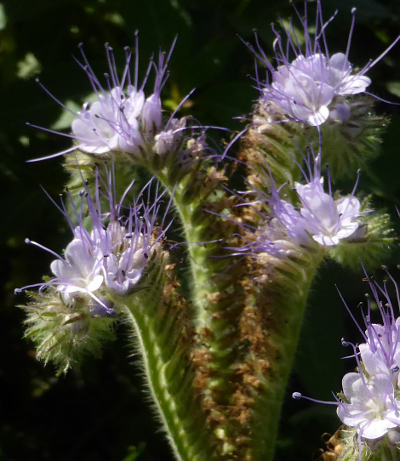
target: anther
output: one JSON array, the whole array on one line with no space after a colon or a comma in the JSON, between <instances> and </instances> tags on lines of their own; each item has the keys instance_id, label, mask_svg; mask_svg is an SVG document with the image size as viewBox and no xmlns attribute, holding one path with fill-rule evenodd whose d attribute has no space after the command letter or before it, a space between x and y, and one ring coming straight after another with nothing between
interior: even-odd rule
<instances>
[{"instance_id":1,"label":"anther","mask_svg":"<svg viewBox=\"0 0 400 461\"><path fill-rule=\"evenodd\" d=\"M343 338L341 338L341 342L342 346L346 347L352 344L350 343Z\"/></svg>"}]
</instances>

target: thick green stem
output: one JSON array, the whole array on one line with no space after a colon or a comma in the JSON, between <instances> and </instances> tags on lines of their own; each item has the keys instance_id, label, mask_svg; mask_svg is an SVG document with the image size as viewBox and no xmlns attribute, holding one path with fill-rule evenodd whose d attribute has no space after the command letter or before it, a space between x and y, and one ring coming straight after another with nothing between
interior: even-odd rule
<instances>
[{"instance_id":1,"label":"thick green stem","mask_svg":"<svg viewBox=\"0 0 400 461\"><path fill-rule=\"evenodd\" d=\"M260 377L262 392L257 392L254 398L254 411L251 424L251 430L252 436L250 450L253 460L272 461L274 455L281 410L294 360L298 344L306 306L311 285L322 258L322 253L309 254L307 259L292 264L288 264L284 274L277 274L277 280L265 288L264 292L260 292L256 302L259 309L263 309L263 303L267 302L266 311L271 321L269 327L267 324L268 340L272 354L267 357L269 364L269 369L267 373Z\"/></svg>"},{"instance_id":2,"label":"thick green stem","mask_svg":"<svg viewBox=\"0 0 400 461\"><path fill-rule=\"evenodd\" d=\"M208 195L202 190L203 184L197 183L198 179L189 174L178 181L173 177L173 164L169 169L165 168L161 171L152 170L153 174L160 180L172 196L175 207L180 219L180 224L184 234L184 240L187 246L190 271L191 300L195 308L195 323L197 332L209 325L210 294L221 291L222 281L218 276L221 270L222 264L212 260L211 258L217 247L209 242L213 239L221 238L221 234L217 235L213 234L210 224L210 216L206 211ZM201 178L202 182L207 179L205 175Z\"/></svg>"},{"instance_id":3,"label":"thick green stem","mask_svg":"<svg viewBox=\"0 0 400 461\"><path fill-rule=\"evenodd\" d=\"M174 167L153 172L173 195L173 201L179 217L187 247L190 270L190 291L192 306L191 314L197 342L194 352L193 360L197 369L197 377L196 382L202 396L202 404L215 437L220 440L217 459L230 455L234 449L227 428L234 387L234 377L236 373L236 344L239 313L243 306L243 295L240 280L241 267L233 265L229 258L215 258L221 255L221 245L215 242L223 238L225 245L233 232L233 224L208 212L213 211L220 213L230 205L220 183L225 179L222 173L203 163L199 169L195 170L177 180L173 175Z\"/></svg>"},{"instance_id":4,"label":"thick green stem","mask_svg":"<svg viewBox=\"0 0 400 461\"><path fill-rule=\"evenodd\" d=\"M124 299L126 319L133 330L135 339L134 346L138 351L142 360L143 370L151 396L175 457L180 461L209 461L212 457L212 448L207 441L207 430L204 417L200 410L199 398L193 386L194 374L192 370L189 358L191 342L191 336L185 324L182 306L179 306L179 300L173 297L166 301L164 278L163 274L159 273L156 277L149 278L148 283L151 288L145 288L128 299ZM160 272L166 269L162 266ZM167 287L168 293L172 287Z\"/></svg>"}]
</instances>

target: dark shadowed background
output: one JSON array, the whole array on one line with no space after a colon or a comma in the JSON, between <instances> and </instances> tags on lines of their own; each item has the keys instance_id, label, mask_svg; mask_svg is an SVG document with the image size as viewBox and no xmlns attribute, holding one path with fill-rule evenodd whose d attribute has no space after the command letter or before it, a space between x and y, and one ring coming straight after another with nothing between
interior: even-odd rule
<instances>
[{"instance_id":1,"label":"dark shadowed background","mask_svg":"<svg viewBox=\"0 0 400 461\"><path fill-rule=\"evenodd\" d=\"M123 46L133 45L135 29L140 30L140 51L143 67L153 52L168 48L177 33L178 39L170 67L171 75L165 90L166 108L174 106L187 92L196 87L191 103L182 113L190 113L203 124L225 126L234 130L244 126L231 118L250 112L258 93L252 87L253 57L239 39L252 40L253 29L257 29L267 53L271 54L272 34L269 25L279 14L285 18L293 13L288 1L248 0L145 0L0 0L0 135L1 221L0 230L2 298L0 311L0 460L76 461L146 461L171 460L169 449L153 418L134 359L127 360L126 332L121 328L118 340L106 347L102 358L88 361L79 370L57 379L51 365L44 368L35 359L30 343L22 339L23 313L14 306L24 299L13 296L13 288L40 281L49 271L50 256L23 243L28 236L59 252L71 238L65 222L40 189L41 184L53 197L62 192L65 177L59 159L33 164L24 163L30 158L53 153L70 146L67 139L27 127L25 121L64 130L68 122L62 109L43 92L35 82L36 75L62 102L81 104L90 91L86 78L73 59L81 41L94 68L102 74L106 70L104 43L109 41L120 58ZM331 399L331 391L339 391L346 364L339 358L347 353L340 345L342 335L357 342L359 338L333 286L336 282L351 306L355 306L366 290L360 273L350 273L329 262L323 268L314 289L283 414L277 461L312 459L322 445L321 434L335 431L339 423L334 408L292 401L290 395L295 389L321 399ZM378 55L400 33L400 3L396 0L322 0L326 18L337 8L342 10L328 31L331 52L344 50L350 21L350 6L358 6L357 25L349 59L359 67ZM387 207L398 229L399 219L395 215L395 204L400 205L400 147L400 108L379 103L376 110L389 114L393 120L384 138L384 155L362 174L361 189L374 193L376 207ZM373 92L392 101L400 101L400 49L400 44L368 74L373 80ZM398 250L388 263L398 281L400 276L394 265L400 262Z\"/></svg>"}]
</instances>

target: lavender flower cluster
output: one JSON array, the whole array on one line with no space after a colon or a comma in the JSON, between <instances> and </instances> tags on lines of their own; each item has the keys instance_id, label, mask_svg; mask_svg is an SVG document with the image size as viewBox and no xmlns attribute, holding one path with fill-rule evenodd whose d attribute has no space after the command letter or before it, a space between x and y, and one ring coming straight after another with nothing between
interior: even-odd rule
<instances>
[{"instance_id":1,"label":"lavender flower cluster","mask_svg":"<svg viewBox=\"0 0 400 461\"><path fill-rule=\"evenodd\" d=\"M287 120L292 120L318 127L330 120L334 121L345 122L350 118L351 108L345 97L364 93L369 94L366 90L371 83L371 79L365 75L373 66L383 58L398 41L400 36L379 56L374 60L369 61L359 72L353 72L353 66L349 60L350 48L354 29L356 8L352 8L352 19L345 53L339 52L331 55L328 48L326 34L326 29L336 16L337 12L325 23L323 19L321 0L317 4L314 35L312 37L309 29L310 25L306 6L304 18L294 7L303 27L302 36L298 35L292 23L288 26L282 23L283 35L272 26L275 35L274 48L274 56L277 66L272 63L263 50L256 36L257 48L248 45L257 57L266 67L269 71L265 81L258 77L257 81L261 94L260 100L267 105L273 105L277 112Z\"/></svg>"},{"instance_id":2,"label":"lavender flower cluster","mask_svg":"<svg viewBox=\"0 0 400 461\"><path fill-rule=\"evenodd\" d=\"M279 226L287 239L299 246L311 247L317 245L328 247L339 245L342 239L362 238L364 230L359 218L370 210L360 211L361 206L360 202L354 195L357 186L358 180L351 194L337 199L333 196L330 177L328 175L328 194L324 190L324 178L321 174L320 154L314 160L314 170L308 163L309 174L304 173L306 184L295 182L294 188L299 202L299 210L290 203L282 198L271 176L270 180L271 184L269 204L276 222L275 227ZM281 239L277 240L269 240L267 247L273 249L270 253L274 256L285 254ZM265 234L267 235L272 224L267 224Z\"/></svg>"},{"instance_id":3,"label":"lavender flower cluster","mask_svg":"<svg viewBox=\"0 0 400 461\"><path fill-rule=\"evenodd\" d=\"M138 72L139 64L138 38L136 34L136 48L134 68L134 73L132 76L132 52L128 46L125 50L125 65L121 77L118 73L113 50L109 44L104 45L109 69L105 76L106 81L103 85L94 72L81 45L80 50L83 62L75 59L87 76L95 98L95 102L87 101L83 103L82 110L74 112L59 101L42 83L38 81L43 90L67 111L72 113L74 119L71 125L71 135L55 132L63 136L67 136L74 140L74 145L67 150L51 155L34 159L33 161L45 160L67 154L79 150L84 153L102 156L113 153L128 155L138 159L142 156L163 155L171 151L176 151L183 138L182 130L186 129L186 118L177 119L174 114L185 101L185 98L164 125L162 119L161 92L168 78L167 71L169 61L175 45L175 40L167 54L160 52L157 62L152 59L149 64L143 81L140 85ZM146 97L144 90L150 75L153 70L155 74L154 87L151 94ZM47 131L51 130L32 124L28 125Z\"/></svg>"},{"instance_id":4,"label":"lavender flower cluster","mask_svg":"<svg viewBox=\"0 0 400 461\"><path fill-rule=\"evenodd\" d=\"M266 56L256 34L256 46L245 43L267 70L266 78L262 79L258 72L256 76L257 86L260 92L258 103L268 118L254 119L253 126L261 133L270 126L294 122L304 127L315 126L319 136L318 150L309 145L312 155L306 155L297 147L305 162L305 169L293 157L292 162L297 164L306 183L295 181L294 186L296 206L281 197L285 184L276 184L267 161L264 167L267 171L262 189L255 187L252 192L255 196L255 203L264 205L268 212L261 212L261 224L256 228L243 226L250 236L245 245L236 250L235 254L267 254L280 258L290 256L301 247L333 248L344 242L367 240L364 215L373 210L363 209L359 199L355 197L359 176L358 172L355 186L351 194L339 197L333 193L329 171L325 180L321 166L325 156L323 127L331 123L344 127L352 116L353 104L361 94L377 97L366 91L372 80L365 75L400 40L400 36L374 60L369 61L359 72L354 72L349 56L355 21L356 8L351 9L352 19L345 53L330 54L327 43L326 29L336 16L337 12L325 22L322 13L322 3L317 1L314 34L310 34L310 23L306 6L303 15L294 7L302 26L300 34L291 21L288 25L281 21L281 32L271 25L275 35L274 48L274 63ZM328 186L328 193L324 189L324 181Z\"/></svg>"},{"instance_id":5,"label":"lavender flower cluster","mask_svg":"<svg viewBox=\"0 0 400 461\"><path fill-rule=\"evenodd\" d=\"M319 134L319 152L310 157L302 156L306 166L305 170L298 164L306 183L294 182L294 194L296 206L280 197L286 184L277 185L267 164L263 188L256 188L252 191L256 198L250 206L266 205L268 213L259 212L263 224L257 229L246 228L250 235L249 241L234 254L261 255L265 253L278 258L286 258L296 253L298 248L335 247L346 241L365 239L366 228L361 217L373 210L363 210L360 202L354 195L358 185L359 173L352 194L334 199L330 176L328 171L328 194L324 190L324 179L321 166L323 155L323 125L329 123L345 124L351 116L351 96L363 94L375 96L366 91L372 80L365 75L399 41L399 37L376 59L369 62L360 70L355 73L349 59L350 46L355 22L355 8L352 9L352 21L345 53L329 54L325 30L337 13L327 21L323 20L321 2L317 2L317 6L314 37L310 35L306 7L304 18L296 11L303 26L303 35L299 37L292 23L287 26L282 22L283 35L272 26L276 37L274 43L276 68L264 52L256 36L256 47L249 46L256 56L267 68L267 80L263 80L257 75L261 107L266 107L270 118L267 122L280 124L293 121L316 128ZM358 455L361 460L363 440L374 441L389 435L394 442L400 441L400 304L399 289L392 276L388 273L394 288L396 301L392 303L387 282L382 286L371 280L365 272L372 294L363 317L363 328L346 306L363 337L363 343L355 344L342 340L343 345L352 347L357 365L356 371L348 373L342 379L343 392L334 402L323 402L305 397L296 391L293 395L294 399L304 398L318 402L337 404L337 413L342 423L356 431L358 440ZM377 306L380 316L380 323L373 322L373 305Z\"/></svg>"},{"instance_id":6,"label":"lavender flower cluster","mask_svg":"<svg viewBox=\"0 0 400 461\"><path fill-rule=\"evenodd\" d=\"M342 380L343 394L338 402L337 414L343 423L350 427L356 428L360 439L374 440L380 438L389 433L396 442L399 440L400 418L400 380L399 376L400 352L400 306L399 289L392 276L388 273L394 293L394 303L389 291L389 284L386 282L381 286L366 275L372 296L367 298L367 307L363 315L363 327L357 322L347 306L346 306L363 338L363 342L358 345L342 340L343 346L350 346L354 352L353 356L357 364L357 370L346 374ZM380 318L380 323L374 323L374 306L378 311Z\"/></svg>"},{"instance_id":7,"label":"lavender flower cluster","mask_svg":"<svg viewBox=\"0 0 400 461\"><path fill-rule=\"evenodd\" d=\"M60 206L54 203L64 216L71 229L73 237L62 256L36 242L27 239L26 243L37 246L55 256L55 260L49 265L54 276L45 282L27 286L16 290L17 292L35 287L41 291L54 286L66 305L73 306L76 300L83 294L92 299L97 307L96 316L101 310L104 315L114 313L107 303L108 292L118 296L123 296L135 290L159 242L164 236L171 223L165 224L166 213L164 214L159 233L155 234L155 223L159 216L160 205L165 192L159 192L157 185L152 192L152 181L146 184L129 206L123 204L133 185L133 181L127 188L118 202L115 196L115 173L113 169L106 169L106 179L101 174L97 168L93 193L85 182L80 194L80 205L77 209L72 194L68 191L67 196L74 213L72 220L63 200ZM106 206L102 205L105 200Z\"/></svg>"}]
</instances>

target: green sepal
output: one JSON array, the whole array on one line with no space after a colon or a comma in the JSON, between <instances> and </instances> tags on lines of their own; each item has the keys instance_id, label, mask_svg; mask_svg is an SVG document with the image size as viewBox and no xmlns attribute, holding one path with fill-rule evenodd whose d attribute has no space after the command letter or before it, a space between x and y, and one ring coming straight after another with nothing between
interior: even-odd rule
<instances>
[{"instance_id":1,"label":"green sepal","mask_svg":"<svg viewBox=\"0 0 400 461\"><path fill-rule=\"evenodd\" d=\"M378 439L372 440L361 438L361 447L359 438L357 428L353 428L342 426L326 441L326 448L320 457L320 461L400 461L400 450L399 431L395 429L390 430L386 435ZM359 453L361 448L361 456Z\"/></svg>"},{"instance_id":2,"label":"green sepal","mask_svg":"<svg viewBox=\"0 0 400 461\"><path fill-rule=\"evenodd\" d=\"M362 223L359 229L355 233L356 237L351 237L341 240L339 245L329 248L329 255L340 264L358 272L361 262L369 272L374 269L384 262L396 243L396 238L389 215L382 210L376 210L366 214L359 218ZM361 204L361 210L371 210L371 197L366 197Z\"/></svg>"},{"instance_id":3,"label":"green sepal","mask_svg":"<svg viewBox=\"0 0 400 461\"><path fill-rule=\"evenodd\" d=\"M376 115L373 111L374 100L370 97L366 96L357 95L352 98L347 100L336 99L336 103L345 102L350 108L350 118L344 122L335 121L330 119L321 126L322 140L322 162L329 164L329 168L332 176L335 180L345 178L353 178L357 169L365 167L370 161L378 156L382 142L382 136L385 129L389 122L387 117ZM314 132L314 149L317 149L319 141L318 136Z\"/></svg>"},{"instance_id":4,"label":"green sepal","mask_svg":"<svg viewBox=\"0 0 400 461\"><path fill-rule=\"evenodd\" d=\"M67 305L54 287L49 287L41 292L27 292L30 302L26 305L19 306L26 312L27 316L24 322L26 328L24 337L32 341L36 351L36 358L46 364L52 362L56 367L59 374L65 373L71 368L79 365L86 356L100 356L103 342L114 339L113 326L117 316L101 316L91 315L90 306L93 301L86 295L75 296L73 304Z\"/></svg>"}]
</instances>

